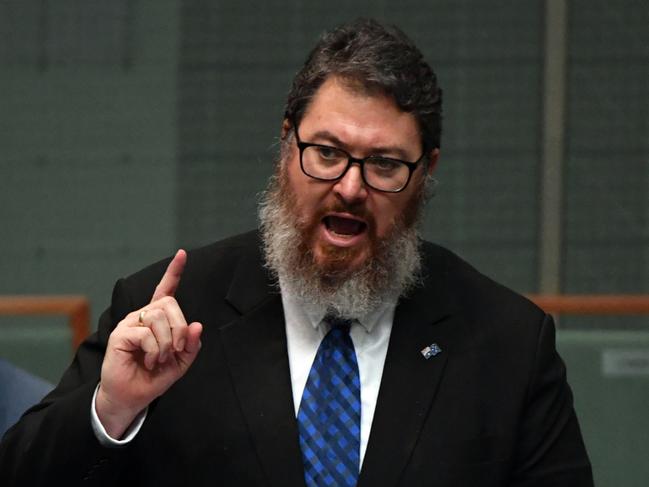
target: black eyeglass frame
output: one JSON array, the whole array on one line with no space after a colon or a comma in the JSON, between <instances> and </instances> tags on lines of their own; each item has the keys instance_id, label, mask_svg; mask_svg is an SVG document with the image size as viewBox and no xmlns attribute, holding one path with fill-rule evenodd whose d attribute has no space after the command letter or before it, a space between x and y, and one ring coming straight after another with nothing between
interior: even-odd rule
<instances>
[{"instance_id":1,"label":"black eyeglass frame","mask_svg":"<svg viewBox=\"0 0 649 487\"><path fill-rule=\"evenodd\" d=\"M355 158L345 150L334 146L305 142L301 141L297 129L297 125L293 123L295 137L297 146L300 154L300 166L303 173L307 176L320 181L336 181L342 179L346 174L351 166L355 163L359 164L363 181L367 186L377 191L389 193L398 193L404 190L408 185L412 177L412 175L426 155L427 151L425 147L423 153L417 161L413 162L382 156L370 156L362 158ZM310 174L305 170L303 162L303 151L309 147L318 147L326 149L335 150L341 152L347 156L348 161L347 165L339 177L332 178L327 178L317 177ZM405 165L409 171L407 179L401 188L394 190L388 190L377 188L368 182L365 176L364 165L367 160L377 160L375 159L385 160Z\"/></svg>"}]
</instances>

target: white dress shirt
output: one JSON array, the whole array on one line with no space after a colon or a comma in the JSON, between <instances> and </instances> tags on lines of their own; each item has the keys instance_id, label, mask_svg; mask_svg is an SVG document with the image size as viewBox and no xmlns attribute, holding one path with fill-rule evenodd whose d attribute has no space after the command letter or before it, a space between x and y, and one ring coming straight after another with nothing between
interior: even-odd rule
<instances>
[{"instance_id":1,"label":"white dress shirt","mask_svg":"<svg viewBox=\"0 0 649 487\"><path fill-rule=\"evenodd\" d=\"M350 335L353 341L358 363L361 387L360 463L362 464L369 439L371 426L377 401L392 325L397 300L383 303L380 307L360 319L351 326ZM288 354L295 412L297 416L301 399L313 361L322 340L329 330L330 325L323 321L325 310L315 310L300 302L292 296L288 296L282 293L282 299L285 317Z\"/></svg>"},{"instance_id":2,"label":"white dress shirt","mask_svg":"<svg viewBox=\"0 0 649 487\"><path fill-rule=\"evenodd\" d=\"M381 306L354 323L349 332L354 345L358 363L361 387L360 466L363 461L369 439L372 422L376 406L396 305L396 299L383 302ZM329 325L323 321L325 310L317 310L301 302L294 297L281 293L284 310L289 364L295 413L297 417L301 399L311 367L321 341L329 330ZM91 406L91 419L93 430L99 442L105 446L120 446L128 443L137 435L146 417L146 409L137 417L121 439L117 440L109 436L96 414L95 402L98 385Z\"/></svg>"}]
</instances>

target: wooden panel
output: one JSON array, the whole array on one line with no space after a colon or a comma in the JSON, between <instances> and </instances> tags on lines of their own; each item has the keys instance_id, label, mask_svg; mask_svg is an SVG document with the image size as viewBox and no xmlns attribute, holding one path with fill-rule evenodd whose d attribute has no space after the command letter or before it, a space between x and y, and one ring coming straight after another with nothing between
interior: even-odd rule
<instances>
[{"instance_id":1,"label":"wooden panel","mask_svg":"<svg viewBox=\"0 0 649 487\"><path fill-rule=\"evenodd\" d=\"M73 351L75 351L84 339L88 336L90 329L89 323L90 319L90 308L87 298L80 296L26 296L22 295L8 296L0 296L0 315L63 315L68 317L72 338Z\"/></svg>"},{"instance_id":2,"label":"wooden panel","mask_svg":"<svg viewBox=\"0 0 649 487\"><path fill-rule=\"evenodd\" d=\"M649 314L649 295L528 295L529 298L548 313L555 314L592 315L632 315Z\"/></svg>"}]
</instances>

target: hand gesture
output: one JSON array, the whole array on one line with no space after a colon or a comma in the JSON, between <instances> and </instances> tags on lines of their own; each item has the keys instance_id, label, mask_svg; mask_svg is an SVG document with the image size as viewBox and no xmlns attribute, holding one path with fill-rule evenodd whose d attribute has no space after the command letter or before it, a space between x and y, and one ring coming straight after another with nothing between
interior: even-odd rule
<instances>
[{"instance_id":1,"label":"hand gesture","mask_svg":"<svg viewBox=\"0 0 649 487\"><path fill-rule=\"evenodd\" d=\"M98 417L109 435L114 438L120 438L136 416L156 398L163 394L173 383L183 376L193 362L200 348L201 324L196 322L188 324L174 296L185 266L187 256L184 250L179 250L169 264L148 305L127 315L117 326L110 335L101 371L101 381L95 404Z\"/></svg>"}]
</instances>

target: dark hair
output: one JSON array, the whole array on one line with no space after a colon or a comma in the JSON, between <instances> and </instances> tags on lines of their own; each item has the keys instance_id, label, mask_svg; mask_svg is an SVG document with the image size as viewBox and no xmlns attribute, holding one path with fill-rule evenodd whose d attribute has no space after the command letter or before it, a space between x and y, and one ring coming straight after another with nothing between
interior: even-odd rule
<instances>
[{"instance_id":1,"label":"dark hair","mask_svg":"<svg viewBox=\"0 0 649 487\"><path fill-rule=\"evenodd\" d=\"M359 19L324 34L309 55L303 67L295 76L286 103L285 116L291 123L299 124L313 96L328 77L338 76L350 82L350 87L371 93L378 91L392 97L401 110L412 113L419 124L424 150L429 151L440 146L441 126L441 90L438 86L435 74L413 42L396 26L384 26L371 19Z\"/></svg>"}]
</instances>

